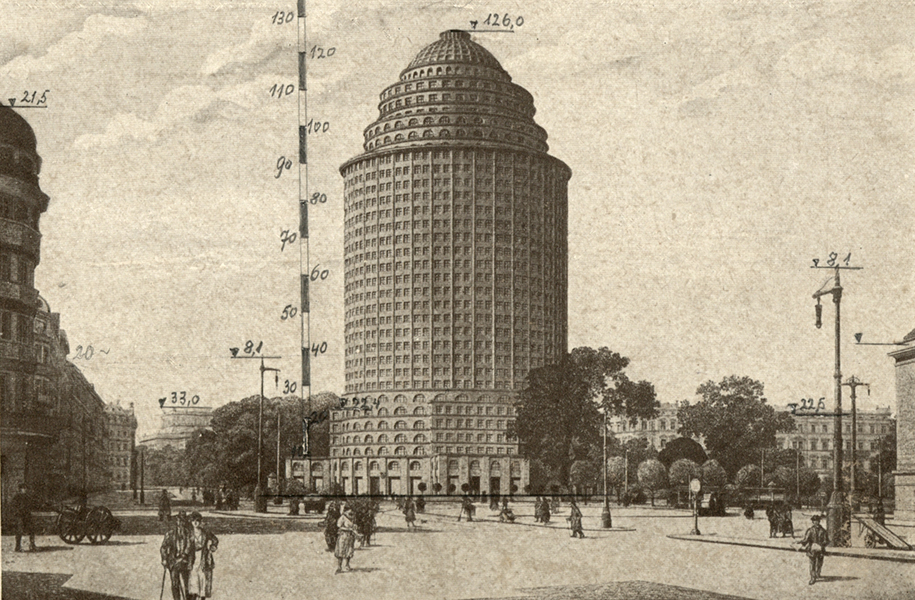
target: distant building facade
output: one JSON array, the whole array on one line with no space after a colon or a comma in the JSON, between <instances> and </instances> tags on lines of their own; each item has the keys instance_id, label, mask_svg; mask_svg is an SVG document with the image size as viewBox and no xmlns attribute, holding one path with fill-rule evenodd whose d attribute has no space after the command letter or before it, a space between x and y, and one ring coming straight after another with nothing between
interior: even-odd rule
<instances>
[{"instance_id":1,"label":"distant building facade","mask_svg":"<svg viewBox=\"0 0 915 600\"><path fill-rule=\"evenodd\" d=\"M138 444L150 449L162 449L169 446L177 450L183 450L186 446L187 442L197 430L209 428L213 412L212 407L201 407L197 406L185 407L170 407L166 405L162 409L160 425L158 429L142 438Z\"/></svg>"},{"instance_id":2,"label":"distant building facade","mask_svg":"<svg viewBox=\"0 0 915 600\"><path fill-rule=\"evenodd\" d=\"M895 522L904 522L908 525L915 526L915 329L903 337L904 347L888 354L895 362L897 409L897 468L895 474Z\"/></svg>"},{"instance_id":3,"label":"distant building facade","mask_svg":"<svg viewBox=\"0 0 915 600\"><path fill-rule=\"evenodd\" d=\"M816 471L820 477L833 476L834 417L794 414L796 428L794 432L776 434L777 447L781 449L797 449L800 453L804 464ZM895 425L890 406L869 410L857 410L857 431L856 435L858 463L863 470L870 471L871 463L883 438L892 433ZM844 459L848 464L851 460L851 413L846 413L843 422Z\"/></svg>"},{"instance_id":4,"label":"distant building facade","mask_svg":"<svg viewBox=\"0 0 915 600\"><path fill-rule=\"evenodd\" d=\"M131 401L128 407L123 407L118 403L108 403L105 408L107 424L108 462L111 475L110 484L113 489L125 490L133 488L132 458L135 447L135 437L137 426L137 421L134 411L134 405Z\"/></svg>"},{"instance_id":5,"label":"distant building facade","mask_svg":"<svg viewBox=\"0 0 915 600\"><path fill-rule=\"evenodd\" d=\"M608 431L622 444L633 439L647 439L650 445L659 451L665 448L668 443L681 436L677 431L679 424L677 418L678 405L674 403L660 403L658 416L652 419L640 419L634 424L624 417L613 417L608 419Z\"/></svg>"}]
</instances>

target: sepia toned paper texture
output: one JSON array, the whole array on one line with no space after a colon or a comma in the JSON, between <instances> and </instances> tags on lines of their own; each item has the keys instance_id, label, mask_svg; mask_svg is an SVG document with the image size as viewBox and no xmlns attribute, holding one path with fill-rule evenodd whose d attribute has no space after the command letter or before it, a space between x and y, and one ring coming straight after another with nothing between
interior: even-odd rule
<instances>
[{"instance_id":1,"label":"sepia toned paper texture","mask_svg":"<svg viewBox=\"0 0 915 600\"><path fill-rule=\"evenodd\" d=\"M185 1L27 3L13 0L0 9L0 372L4 598L595 598L915 598L915 271L914 267L915 4L908 2L483 2Z\"/></svg>"}]
</instances>

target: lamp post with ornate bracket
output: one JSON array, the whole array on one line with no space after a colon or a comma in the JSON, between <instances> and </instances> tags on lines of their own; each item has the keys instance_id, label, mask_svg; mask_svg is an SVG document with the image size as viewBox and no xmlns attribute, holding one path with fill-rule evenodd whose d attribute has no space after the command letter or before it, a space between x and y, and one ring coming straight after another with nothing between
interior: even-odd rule
<instances>
[{"instance_id":1,"label":"lamp post with ornate bracket","mask_svg":"<svg viewBox=\"0 0 915 600\"><path fill-rule=\"evenodd\" d=\"M841 267L837 263L822 267L815 263L812 268L825 268L834 269L833 286L829 289L822 288L812 295L817 300L816 309L816 327L821 328L822 309L819 298L826 295L832 295L835 306L835 368L834 372L835 406L834 439L833 491L827 506L827 531L832 544L837 546L845 543L841 533L845 523L845 507L842 476L843 450L842 443L842 387L841 364L841 299L843 290L840 280L840 270L859 270L861 267Z\"/></svg>"}]
</instances>

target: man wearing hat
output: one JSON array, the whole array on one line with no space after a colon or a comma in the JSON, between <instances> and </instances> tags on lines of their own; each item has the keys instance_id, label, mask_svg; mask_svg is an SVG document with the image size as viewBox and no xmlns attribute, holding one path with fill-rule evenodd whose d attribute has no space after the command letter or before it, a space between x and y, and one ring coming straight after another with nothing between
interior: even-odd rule
<instances>
[{"instance_id":1,"label":"man wearing hat","mask_svg":"<svg viewBox=\"0 0 915 600\"><path fill-rule=\"evenodd\" d=\"M193 551L191 526L184 511L180 511L173 521L169 530L164 537L160 550L160 556L162 565L170 574L171 587L173 600L187 600L188 592L188 580ZM163 574L163 587L164 585L164 572Z\"/></svg>"},{"instance_id":2,"label":"man wearing hat","mask_svg":"<svg viewBox=\"0 0 915 600\"><path fill-rule=\"evenodd\" d=\"M805 550L810 562L810 577L809 584L813 585L820 576L821 571L825 554L825 549L829 542L827 532L820 524L821 517L814 514L811 518L812 525L806 531L803 538L800 542L801 546L800 550Z\"/></svg>"},{"instance_id":3,"label":"man wearing hat","mask_svg":"<svg viewBox=\"0 0 915 600\"><path fill-rule=\"evenodd\" d=\"M15 552L22 552L21 541L23 536L27 535L29 539L29 551L36 551L37 549L35 542L35 529L32 514L33 502L26 485L23 483L18 486L18 493L15 494L12 500L12 514L15 521Z\"/></svg>"}]
</instances>

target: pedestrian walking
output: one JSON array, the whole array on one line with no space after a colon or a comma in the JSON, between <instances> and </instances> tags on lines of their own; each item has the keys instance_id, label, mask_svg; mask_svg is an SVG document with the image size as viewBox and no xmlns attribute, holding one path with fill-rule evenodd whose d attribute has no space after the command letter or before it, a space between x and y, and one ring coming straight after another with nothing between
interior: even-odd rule
<instances>
[{"instance_id":1,"label":"pedestrian walking","mask_svg":"<svg viewBox=\"0 0 915 600\"><path fill-rule=\"evenodd\" d=\"M772 538L776 537L778 529L777 516L775 511L773 507L770 505L766 507L765 512L769 525L769 537Z\"/></svg>"},{"instance_id":2,"label":"pedestrian walking","mask_svg":"<svg viewBox=\"0 0 915 600\"><path fill-rule=\"evenodd\" d=\"M878 498L874 512L874 521L880 525L885 526L886 513L884 507L882 500Z\"/></svg>"},{"instance_id":3,"label":"pedestrian walking","mask_svg":"<svg viewBox=\"0 0 915 600\"><path fill-rule=\"evenodd\" d=\"M800 550L805 550L810 562L809 568L810 572L809 585L813 585L821 576L821 571L825 554L825 549L828 544L828 536L826 531L820 524L821 517L818 515L813 515L811 519L812 526L806 530L804 537L799 543L801 546Z\"/></svg>"},{"instance_id":4,"label":"pedestrian walking","mask_svg":"<svg viewBox=\"0 0 915 600\"><path fill-rule=\"evenodd\" d=\"M173 521L171 527L164 537L160 550L161 563L170 575L171 588L173 600L188 600L187 591L189 570L192 552L191 527L187 521L185 513L181 511Z\"/></svg>"},{"instance_id":5,"label":"pedestrian walking","mask_svg":"<svg viewBox=\"0 0 915 600\"><path fill-rule=\"evenodd\" d=\"M534 510L534 514L535 522L541 522L542 502L543 502L540 496L537 496L535 500Z\"/></svg>"},{"instance_id":6,"label":"pedestrian walking","mask_svg":"<svg viewBox=\"0 0 915 600\"><path fill-rule=\"evenodd\" d=\"M324 532L325 541L327 546L326 551L331 552L335 550L338 533L337 522L341 514L337 501L332 501L328 507L325 515Z\"/></svg>"},{"instance_id":7,"label":"pedestrian walking","mask_svg":"<svg viewBox=\"0 0 915 600\"><path fill-rule=\"evenodd\" d=\"M404 514L408 530L415 530L415 519L416 521L414 503L412 496L408 496L404 502L403 514Z\"/></svg>"},{"instance_id":8,"label":"pedestrian walking","mask_svg":"<svg viewBox=\"0 0 915 600\"><path fill-rule=\"evenodd\" d=\"M163 487L158 497L158 521L169 521L171 516L171 511L170 498L167 490Z\"/></svg>"},{"instance_id":9,"label":"pedestrian walking","mask_svg":"<svg viewBox=\"0 0 915 600\"><path fill-rule=\"evenodd\" d=\"M338 535L334 553L338 563L336 573L351 571L350 561L354 553L355 539L356 532L353 517L353 511L351 507L345 506L343 512L337 522Z\"/></svg>"},{"instance_id":10,"label":"pedestrian walking","mask_svg":"<svg viewBox=\"0 0 915 600\"><path fill-rule=\"evenodd\" d=\"M461 521L462 516L466 513L468 522L473 522L473 515L475 512L475 508L473 504L472 500L469 494L465 493L462 498L461 510L458 517L458 521Z\"/></svg>"},{"instance_id":11,"label":"pedestrian walking","mask_svg":"<svg viewBox=\"0 0 915 600\"><path fill-rule=\"evenodd\" d=\"M790 504L785 504L782 509L779 521L780 521L780 527L783 539L789 534L793 539L795 536L792 515L792 508Z\"/></svg>"},{"instance_id":12,"label":"pedestrian walking","mask_svg":"<svg viewBox=\"0 0 915 600\"><path fill-rule=\"evenodd\" d=\"M571 532L571 537L576 538L574 537L585 538L582 525L582 514L574 498L571 499L570 506L570 518L569 516Z\"/></svg>"},{"instance_id":13,"label":"pedestrian walking","mask_svg":"<svg viewBox=\"0 0 915 600\"><path fill-rule=\"evenodd\" d=\"M188 600L195 600L212 597L213 574L215 563L212 555L218 547L218 538L207 529L202 526L202 517L200 513L195 511L190 514L191 529L190 534L190 541L188 587Z\"/></svg>"},{"instance_id":14,"label":"pedestrian walking","mask_svg":"<svg viewBox=\"0 0 915 600\"><path fill-rule=\"evenodd\" d=\"M551 517L550 502L548 497L544 497L541 504L540 517L540 522L543 524L549 524L550 518Z\"/></svg>"},{"instance_id":15,"label":"pedestrian walking","mask_svg":"<svg viewBox=\"0 0 915 600\"><path fill-rule=\"evenodd\" d=\"M29 541L29 551L36 551L34 522L32 518L33 502L27 487L24 483L18 486L18 491L14 496L11 503L12 507L12 514L15 521L15 552L22 552L21 541L23 536L27 534Z\"/></svg>"}]
</instances>

